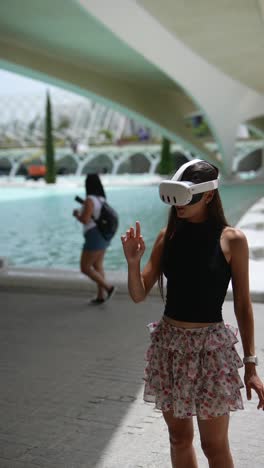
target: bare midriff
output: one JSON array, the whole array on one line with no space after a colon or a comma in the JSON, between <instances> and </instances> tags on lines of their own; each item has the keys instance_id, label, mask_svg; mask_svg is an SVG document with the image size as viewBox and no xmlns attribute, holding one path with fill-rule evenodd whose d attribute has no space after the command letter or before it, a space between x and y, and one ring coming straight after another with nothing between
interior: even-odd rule
<instances>
[{"instance_id":1,"label":"bare midriff","mask_svg":"<svg viewBox=\"0 0 264 468\"><path fill-rule=\"evenodd\" d=\"M162 316L163 320L177 327L182 328L202 328L210 326L215 324L219 322L210 322L208 323L202 322L195 323L197 322L190 322L178 321L164 315Z\"/></svg>"}]
</instances>

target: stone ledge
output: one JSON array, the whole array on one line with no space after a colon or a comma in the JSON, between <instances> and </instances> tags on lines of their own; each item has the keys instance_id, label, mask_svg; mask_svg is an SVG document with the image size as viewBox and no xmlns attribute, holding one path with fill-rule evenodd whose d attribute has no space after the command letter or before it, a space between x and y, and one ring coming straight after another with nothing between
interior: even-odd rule
<instances>
[{"instance_id":1,"label":"stone ledge","mask_svg":"<svg viewBox=\"0 0 264 468\"><path fill-rule=\"evenodd\" d=\"M4 271L6 271L8 267L8 262L7 258L3 257L0 257L0 274Z\"/></svg>"},{"instance_id":2,"label":"stone ledge","mask_svg":"<svg viewBox=\"0 0 264 468\"><path fill-rule=\"evenodd\" d=\"M0 286L1 290L12 290L38 293L51 294L64 293L62 294L72 295L76 294L81 295L93 295L95 292L95 284L81 274L76 270L24 268L15 267L11 268L0 269ZM127 282L127 273L124 271L106 271L106 278L117 286L117 295L128 295ZM252 302L264 303L264 291L251 289L251 296ZM160 297L160 293L157 284L150 293L150 296ZM226 296L226 300L233 300L232 288L229 288Z\"/></svg>"},{"instance_id":3,"label":"stone ledge","mask_svg":"<svg viewBox=\"0 0 264 468\"><path fill-rule=\"evenodd\" d=\"M93 282L86 278L76 270L49 269L25 268L14 267L0 271L0 288L7 290L13 289L22 291L43 292L48 293L79 294L83 295L90 294L94 294L95 290L95 285ZM106 278L112 283L117 286L117 295L128 295L127 282L127 273L122 271L106 271ZM151 292L151 296L159 296L159 290L156 285Z\"/></svg>"},{"instance_id":4,"label":"stone ledge","mask_svg":"<svg viewBox=\"0 0 264 468\"><path fill-rule=\"evenodd\" d=\"M251 290L250 293L250 295L252 303L264 303L264 292ZM231 287L229 290L228 288L227 294L225 300L229 301L233 301L233 293Z\"/></svg>"}]
</instances>

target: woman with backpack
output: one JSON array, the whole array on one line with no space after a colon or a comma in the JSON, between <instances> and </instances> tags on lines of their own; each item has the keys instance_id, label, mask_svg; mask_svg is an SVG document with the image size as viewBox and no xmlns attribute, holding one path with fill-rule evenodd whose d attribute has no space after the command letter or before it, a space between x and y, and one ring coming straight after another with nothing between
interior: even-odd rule
<instances>
[{"instance_id":1,"label":"woman with backpack","mask_svg":"<svg viewBox=\"0 0 264 468\"><path fill-rule=\"evenodd\" d=\"M73 215L79 222L83 224L83 232L85 240L82 251L80 262L80 268L81 272L97 283L97 296L91 300L91 304L96 305L102 304L113 296L116 288L105 280L105 275L103 263L106 250L110 244L110 240L106 240L101 233L96 222L99 218L102 207L106 199L106 195L103 186L99 177L97 174L88 174L85 181L86 197L81 210L76 209L73 211Z\"/></svg>"},{"instance_id":2,"label":"woman with backpack","mask_svg":"<svg viewBox=\"0 0 264 468\"><path fill-rule=\"evenodd\" d=\"M230 227L226 221L218 189L218 169L206 161L193 160L180 167L172 179L160 183L160 199L171 206L168 224L158 235L149 260L141 273L140 263L145 247L138 222L121 237L125 256L128 264L128 288L131 297L135 303L143 301L158 280L163 292L163 274L167 279L167 292L163 315L159 321L149 325L151 342L146 354L144 401L155 403L156 408L162 410L169 434L172 466L176 468L197 468L197 461L193 445L194 428L193 416L197 417L202 448L211 468L234 468L228 437L229 417L230 412L244 408L240 390L243 386L238 370L244 364L244 380L248 401L254 389L258 397L258 409L264 410L264 386L255 369L258 363L255 353L253 312L250 298L248 272L248 247L246 238L240 230ZM230 279L233 287L234 309L244 353L243 362L234 347L237 342L237 330L223 322L222 307Z\"/></svg>"}]
</instances>

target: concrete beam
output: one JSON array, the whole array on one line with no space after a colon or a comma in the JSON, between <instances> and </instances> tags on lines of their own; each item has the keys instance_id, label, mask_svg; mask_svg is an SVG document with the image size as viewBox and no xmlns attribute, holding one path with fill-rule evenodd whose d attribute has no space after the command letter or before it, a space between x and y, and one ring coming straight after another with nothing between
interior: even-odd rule
<instances>
[{"instance_id":1,"label":"concrete beam","mask_svg":"<svg viewBox=\"0 0 264 468\"><path fill-rule=\"evenodd\" d=\"M249 114L260 108L264 111L264 97L229 77L194 53L189 49L144 9L133 0L116 0L112 2L110 9L108 0L79 0L80 4L87 13L95 17L123 41L143 56L151 63L159 68L184 89L187 95L189 95L205 115L219 146L223 159L226 174L231 174L235 149L235 143L236 133L239 123L245 120Z\"/></svg>"}]
</instances>

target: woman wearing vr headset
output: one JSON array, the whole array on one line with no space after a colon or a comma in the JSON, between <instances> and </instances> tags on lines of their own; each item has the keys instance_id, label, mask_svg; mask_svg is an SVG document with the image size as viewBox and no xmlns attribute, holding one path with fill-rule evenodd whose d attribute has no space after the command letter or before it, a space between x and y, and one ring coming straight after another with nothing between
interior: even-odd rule
<instances>
[{"instance_id":1,"label":"woman wearing vr headset","mask_svg":"<svg viewBox=\"0 0 264 468\"><path fill-rule=\"evenodd\" d=\"M258 409L264 409L264 387L256 371L257 359L255 355L253 311L250 299L248 273L248 247L246 238L240 230L230 227L226 220L218 190L218 169L206 161L194 160L180 167L173 178L160 184L160 196L163 202L172 205L167 226L158 235L149 260L141 273L140 263L145 247L138 222L121 237L125 256L128 264L128 287L131 298L136 302L143 301L158 280L163 297L163 274L167 280L167 291L163 316L159 322L150 324L151 342L146 354L144 401L155 403L156 408L162 410L169 432L172 466L179 468L197 468L197 462L193 446L193 416L197 416L202 448L211 468L230 468L234 467L228 441L229 412L244 408L240 390L243 386L238 370L243 364L235 349L237 331L223 322L222 308L230 278L232 282L235 313L243 345L245 372L244 380L248 399L251 399L251 389L255 391L259 397Z\"/></svg>"}]
</instances>

